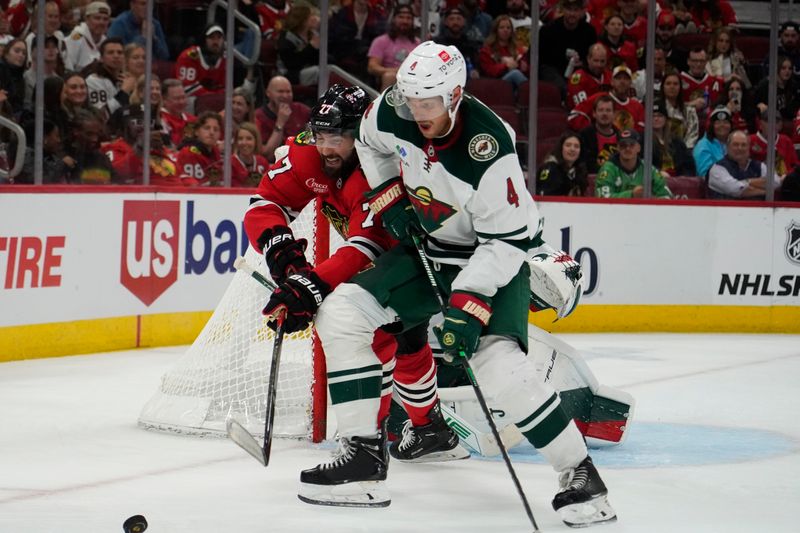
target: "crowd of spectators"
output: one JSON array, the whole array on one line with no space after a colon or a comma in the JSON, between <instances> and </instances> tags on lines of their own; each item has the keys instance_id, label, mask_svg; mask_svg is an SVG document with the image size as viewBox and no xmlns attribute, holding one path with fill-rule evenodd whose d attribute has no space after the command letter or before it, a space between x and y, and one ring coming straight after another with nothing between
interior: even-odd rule
<instances>
[{"instance_id":1,"label":"crowd of spectators","mask_svg":"<svg viewBox=\"0 0 800 533\"><path fill-rule=\"evenodd\" d=\"M468 81L486 77L510 85L516 98L536 66L540 83L557 86L565 119L559 135L545 139L554 150L540 157L537 190L546 195L640 196L644 175L652 175L653 197L670 197L669 180L676 176L698 176L710 198L763 198L764 184L771 179L784 199L794 199L800 175L796 147L800 147L800 24L788 20L781 25L777 73L779 134L775 168L761 172L766 155L766 118L769 57L754 57L736 44L745 35L728 0L658 0L653 73L645 72L646 0L546 0L537 2L541 22L537 61L530 61L530 0L440 0L428 3L427 27L421 28L420 0L339 0L328 14L328 60L381 91L393 83L397 67L422 38L458 47L468 62ZM22 125L27 139L23 170L12 182L33 183L33 125L35 94L40 88L45 92L44 183L141 184L143 160L149 160L152 184L181 186L222 185L223 158L230 157L235 186L251 186L271 161L274 149L304 130L319 73L321 12L309 0L239 0L239 11L258 26L262 43L260 62L247 69L236 63L236 89L232 97L232 154L223 155L224 116L225 30L215 22L182 35L173 16L146 24L146 0L49 0L45 5L45 37L35 36L36 2L31 0L0 0L0 114ZM150 89L152 124L144 124L145 38L152 33L154 59L170 67L153 76ZM653 169L643 169L644 93L651 82L655 90L653 110ZM253 31L237 21L235 32L236 49L247 55L253 53ZM10 168L15 151L14 138L0 129L0 168ZM44 82L36 83L35 56L40 45L44 45ZM144 138L150 136L150 158L142 157ZM741 148L744 137L748 146L748 162L742 161ZM733 186L731 180L750 180L748 186Z\"/></svg>"}]
</instances>

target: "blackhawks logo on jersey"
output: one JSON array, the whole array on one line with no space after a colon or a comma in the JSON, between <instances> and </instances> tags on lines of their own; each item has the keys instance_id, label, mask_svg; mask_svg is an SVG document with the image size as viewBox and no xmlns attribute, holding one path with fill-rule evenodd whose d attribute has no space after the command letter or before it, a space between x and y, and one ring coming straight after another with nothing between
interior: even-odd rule
<instances>
[{"instance_id":1,"label":"blackhawks logo on jersey","mask_svg":"<svg viewBox=\"0 0 800 533\"><path fill-rule=\"evenodd\" d=\"M336 231L343 239L347 239L349 231L349 219L341 213L332 205L323 201L322 203L321 210L322 214L327 218Z\"/></svg>"},{"instance_id":2,"label":"blackhawks logo on jersey","mask_svg":"<svg viewBox=\"0 0 800 533\"><path fill-rule=\"evenodd\" d=\"M419 217L422 225L426 232L430 233L439 229L446 220L457 212L452 206L434 198L430 190L426 187L419 187L409 192L409 198Z\"/></svg>"}]
</instances>

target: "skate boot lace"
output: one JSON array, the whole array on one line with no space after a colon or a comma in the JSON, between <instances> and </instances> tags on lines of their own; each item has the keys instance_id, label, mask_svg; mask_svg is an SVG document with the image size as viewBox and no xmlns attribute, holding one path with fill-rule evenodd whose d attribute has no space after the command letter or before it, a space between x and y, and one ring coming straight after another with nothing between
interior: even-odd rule
<instances>
[{"instance_id":1,"label":"skate boot lace","mask_svg":"<svg viewBox=\"0 0 800 533\"><path fill-rule=\"evenodd\" d=\"M343 437L339 439L337 448L330 459L320 465L320 470L326 470L336 468L346 463L352 459L355 454L356 449L349 439Z\"/></svg>"},{"instance_id":2,"label":"skate boot lace","mask_svg":"<svg viewBox=\"0 0 800 533\"><path fill-rule=\"evenodd\" d=\"M399 447L400 450L404 450L410 447L416 442L417 438L416 432L415 432L410 419L405 421L402 430L402 438Z\"/></svg>"},{"instance_id":3,"label":"skate boot lace","mask_svg":"<svg viewBox=\"0 0 800 533\"><path fill-rule=\"evenodd\" d=\"M559 477L559 482L562 492L568 490L578 490L584 487L588 481L588 473L587 468L579 467L569 469L561 473Z\"/></svg>"}]
</instances>

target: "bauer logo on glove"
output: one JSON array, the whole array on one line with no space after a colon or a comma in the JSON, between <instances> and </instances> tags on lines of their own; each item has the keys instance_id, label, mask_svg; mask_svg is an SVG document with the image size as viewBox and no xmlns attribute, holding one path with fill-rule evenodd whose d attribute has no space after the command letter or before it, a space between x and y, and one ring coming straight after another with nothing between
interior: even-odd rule
<instances>
[{"instance_id":1,"label":"bauer logo on glove","mask_svg":"<svg viewBox=\"0 0 800 533\"><path fill-rule=\"evenodd\" d=\"M571 314L578 305L582 291L582 273L580 264L562 250L547 254L538 254L528 260L531 271L530 283L531 289L531 311L537 311L551 308L556 311L558 320Z\"/></svg>"}]
</instances>

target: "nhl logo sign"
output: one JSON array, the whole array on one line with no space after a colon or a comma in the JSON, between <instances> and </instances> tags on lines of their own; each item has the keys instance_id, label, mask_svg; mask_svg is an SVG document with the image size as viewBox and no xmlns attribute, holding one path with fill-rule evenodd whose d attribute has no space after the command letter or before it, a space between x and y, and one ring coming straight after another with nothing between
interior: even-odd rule
<instances>
[{"instance_id":1,"label":"nhl logo sign","mask_svg":"<svg viewBox=\"0 0 800 533\"><path fill-rule=\"evenodd\" d=\"M800 265L800 224L799 224L793 220L791 224L786 228L787 238L785 248L785 253L788 260L793 263Z\"/></svg>"}]
</instances>

